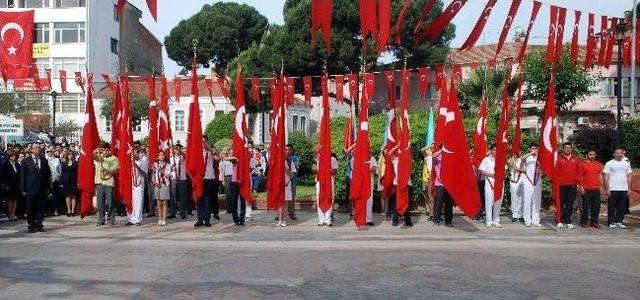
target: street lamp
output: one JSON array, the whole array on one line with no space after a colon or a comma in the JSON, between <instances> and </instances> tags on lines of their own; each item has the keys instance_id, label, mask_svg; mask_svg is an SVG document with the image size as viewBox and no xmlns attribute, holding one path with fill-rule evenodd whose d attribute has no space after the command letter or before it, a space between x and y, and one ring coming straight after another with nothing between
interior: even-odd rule
<instances>
[{"instance_id":1,"label":"street lamp","mask_svg":"<svg viewBox=\"0 0 640 300\"><path fill-rule=\"evenodd\" d=\"M54 90L53 89L50 93L50 95L52 98L53 109L52 112L52 122L51 135L50 133L52 143L55 143L55 138L56 118L56 105L58 93Z\"/></svg>"},{"instance_id":2,"label":"street lamp","mask_svg":"<svg viewBox=\"0 0 640 300\"><path fill-rule=\"evenodd\" d=\"M617 140L617 146L621 145L621 129L622 107L622 51L624 39L625 39L626 23L622 18L615 27L615 33L617 44L618 57L617 62L617 77L618 81L617 90Z\"/></svg>"}]
</instances>

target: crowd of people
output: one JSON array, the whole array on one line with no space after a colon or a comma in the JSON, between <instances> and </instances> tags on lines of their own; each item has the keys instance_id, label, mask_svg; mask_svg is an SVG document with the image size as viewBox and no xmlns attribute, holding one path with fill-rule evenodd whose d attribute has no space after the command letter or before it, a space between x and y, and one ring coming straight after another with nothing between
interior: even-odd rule
<instances>
[{"instance_id":1,"label":"crowd of people","mask_svg":"<svg viewBox=\"0 0 640 300\"><path fill-rule=\"evenodd\" d=\"M147 218L157 218L156 226L166 226L171 218L185 219L197 211L194 227L211 227L212 220L220 220L219 193L225 194L226 213L231 213L235 226L245 226L245 219L251 219L254 206L240 196L236 166L237 160L231 149L214 149L203 136L204 194L195 202L192 198L192 186L185 168L185 149L179 143L173 146L169 155L160 152L156 161L150 163L146 146L136 142L133 149L132 204L128 212L119 200L115 186L119 167L117 158L112 154L108 143L103 143L94 154L95 171L97 226L116 225L116 216L126 216L126 226L140 226L145 212ZM13 221L26 216L29 233L44 231L42 220L48 216L65 215L70 218L78 215L79 208L78 171L78 145L74 143L46 144L39 142L23 145L12 142L2 154L0 173L3 206L8 220ZM629 192L631 167L623 149L616 148L613 159L602 165L593 150L588 151L583 161L574 154L571 144L566 143L559 154L557 167L561 208L561 221L556 223L558 228L573 228L574 200L581 200L579 226L599 228L601 200L607 200L607 227L625 229L624 217L629 211ZM511 222L522 222L527 227L541 227L540 213L543 181L538 160L538 148L532 145L527 153L515 155L508 161ZM452 226L454 201L439 179L443 149L428 147L422 149L425 164L423 184L429 218L436 226ZM500 211L502 207L502 199L494 200L496 146L491 146L488 155L475 166L482 208L476 219L485 221L486 227L501 227ZM287 226L287 220L297 220L295 209L297 174L300 162L292 146L286 145L285 188L286 214L284 209L276 217L278 227ZM251 192L257 193L265 190L269 151L268 144L263 148L250 148ZM396 227L402 222L409 227L413 225L409 211L402 216L395 212L395 193L393 189L382 194L383 215ZM377 178L377 188L381 189L381 177L386 161L390 161L396 173L398 165L396 149L383 151L378 161L372 157L370 161L372 192ZM318 226L333 226L333 210L322 211L318 203ZM318 166L316 157L315 169L329 167L335 183L339 163L337 154L332 153L331 166ZM352 148L344 149L347 159L346 187L351 186ZM366 226L373 226L373 192L366 208ZM397 187L397 177L392 184Z\"/></svg>"}]
</instances>

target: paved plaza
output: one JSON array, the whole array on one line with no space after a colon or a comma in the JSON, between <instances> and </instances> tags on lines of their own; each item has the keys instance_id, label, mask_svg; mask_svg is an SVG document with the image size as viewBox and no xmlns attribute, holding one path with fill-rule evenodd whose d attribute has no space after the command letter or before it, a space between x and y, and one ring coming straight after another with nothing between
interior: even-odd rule
<instances>
[{"instance_id":1,"label":"paved plaza","mask_svg":"<svg viewBox=\"0 0 640 300\"><path fill-rule=\"evenodd\" d=\"M364 231L356 231L346 214L337 214L335 227L316 227L315 214L302 213L300 220L285 228L275 228L272 213L257 212L246 227L233 227L230 215L222 215L222 221L209 228L193 228L193 219L175 221L164 227L156 227L153 219L138 227L124 227L121 217L116 227L96 227L93 216L82 222L75 218L58 217L46 219L46 233L27 234L24 222L0 223L0 299L80 298L85 299L157 299L161 298L188 299L639 299L640 292L640 213L627 217L628 230L594 229L555 230L546 214L545 228L526 228L503 217L504 229L484 228L483 224L458 217L454 219L454 228L436 227L428 223L425 216L414 217L414 228L394 228L377 215L376 226Z\"/></svg>"}]
</instances>

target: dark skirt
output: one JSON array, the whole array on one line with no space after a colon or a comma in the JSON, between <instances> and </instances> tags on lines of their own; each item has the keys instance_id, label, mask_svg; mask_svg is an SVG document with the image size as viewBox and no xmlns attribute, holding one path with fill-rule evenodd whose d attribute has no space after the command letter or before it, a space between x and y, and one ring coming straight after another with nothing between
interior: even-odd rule
<instances>
[{"instance_id":1,"label":"dark skirt","mask_svg":"<svg viewBox=\"0 0 640 300\"><path fill-rule=\"evenodd\" d=\"M62 191L64 196L67 197L76 197L78 194L78 188L77 184L68 184L66 185L62 185Z\"/></svg>"},{"instance_id":2,"label":"dark skirt","mask_svg":"<svg viewBox=\"0 0 640 300\"><path fill-rule=\"evenodd\" d=\"M5 198L10 199L14 199L14 200L18 199L21 195L20 187L10 186L8 187L8 191L6 191Z\"/></svg>"}]
</instances>

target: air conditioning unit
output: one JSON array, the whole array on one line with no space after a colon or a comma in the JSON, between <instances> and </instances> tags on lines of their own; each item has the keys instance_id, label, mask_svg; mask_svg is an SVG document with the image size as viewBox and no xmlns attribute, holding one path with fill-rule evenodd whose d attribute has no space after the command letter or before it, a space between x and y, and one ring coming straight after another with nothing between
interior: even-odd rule
<instances>
[{"instance_id":1,"label":"air conditioning unit","mask_svg":"<svg viewBox=\"0 0 640 300\"><path fill-rule=\"evenodd\" d=\"M577 121L577 124L580 125L588 125L589 123L589 118L587 117L579 117Z\"/></svg>"}]
</instances>

